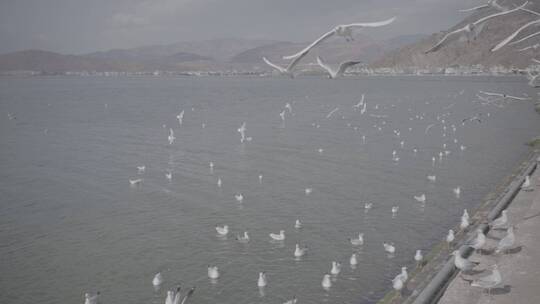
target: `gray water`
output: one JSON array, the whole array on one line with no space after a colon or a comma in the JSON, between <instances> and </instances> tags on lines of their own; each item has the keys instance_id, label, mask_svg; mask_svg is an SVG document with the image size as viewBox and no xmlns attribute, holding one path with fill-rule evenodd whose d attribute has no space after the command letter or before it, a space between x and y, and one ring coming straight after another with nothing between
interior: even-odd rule
<instances>
[{"instance_id":1,"label":"gray water","mask_svg":"<svg viewBox=\"0 0 540 304\"><path fill-rule=\"evenodd\" d=\"M525 157L530 149L523 144L538 133L540 121L530 102L511 103L502 108L472 102L478 90L536 95L523 78L397 78L349 78L333 81L317 78L286 79L270 78L95 78L0 78L0 303L83 303L83 293L101 291L103 303L164 303L165 291L179 283L185 288L198 286L190 303L282 303L296 294L300 303L374 303L392 286L390 281L403 265L413 268L415 249L428 250L458 224L463 208L474 209ZM344 268L329 291L322 290L321 281L332 260L342 261ZM215 283L210 282L205 271L208 264L219 266L222 277ZM310 247L308 255L297 262L292 256L296 242ZM267 271L268 284L262 297L256 283L259 271ZM216 237L215 225L229 224L232 232L226 240ZM159 270L166 280L160 291L154 291L150 281ZM367 114L351 110L363 93L367 97ZM346 238L365 232L365 245L353 248ZM237 129L245 120L251 141L241 144ZM282 243L271 243L268 234L284 229L287 239ZM398 249L394 257L386 256L381 242L393 241ZM233 235L248 229L252 239L248 244L237 243ZM432 165L432 157L441 151L444 142L452 153ZM435 125L426 135L425 128L445 114L446 138L441 124ZM482 123L472 122L462 125L463 118L482 112ZM351 270L348 260L352 252L359 252L359 266ZM282 123L279 115L288 101L293 109ZM412 197L425 191L428 200L423 206ZM167 143L168 127L175 129L176 143ZM142 185L130 187L129 178L143 178ZM184 125L180 126L175 116L185 109ZM304 223L302 230L293 229L296 217ZM457 199L451 189L461 185L462 195ZM240 191L245 199L239 204L233 196ZM147 165L145 174L137 174L138 165ZM371 211L364 212L364 202L373 202ZM428 173L437 175L435 184L427 180ZM166 169L173 172L172 182L165 178ZM396 150L400 160L392 162L392 150ZM401 207L393 219L391 206ZM221 189L215 184L219 176L224 181ZM329 119L324 118L336 107L340 108ZM382 120L368 114L389 115ZM314 189L309 196L303 192L307 187ZM214 173L208 168L211 161L215 163ZM462 144L468 147L464 152L457 147ZM392 132L400 129L400 138ZM17 119L7 119L11 112ZM457 126L455 135L450 124Z\"/></svg>"}]
</instances>

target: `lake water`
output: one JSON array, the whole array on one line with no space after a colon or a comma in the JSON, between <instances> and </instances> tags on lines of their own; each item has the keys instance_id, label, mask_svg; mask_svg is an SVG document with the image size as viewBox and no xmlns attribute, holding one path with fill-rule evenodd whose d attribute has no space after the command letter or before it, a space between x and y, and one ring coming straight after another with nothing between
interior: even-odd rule
<instances>
[{"instance_id":1,"label":"lake water","mask_svg":"<svg viewBox=\"0 0 540 304\"><path fill-rule=\"evenodd\" d=\"M164 303L166 290L180 284L185 288L198 286L190 303L282 303L296 294L300 303L374 303L391 288L391 280L403 265L413 269L415 249L427 251L457 225L463 208L474 209L527 155L529 148L523 144L539 133L540 121L531 102L509 103L502 108L473 102L479 90L537 96L523 78L397 77L328 79L316 78L98 78L38 77L0 79L0 302L5 303L83 303L83 293L101 291L103 303ZM329 292L321 288L321 281L334 259L344 266ZM295 242L309 247L309 253L299 261L293 258ZM217 282L209 282L206 266L218 265L222 274ZM154 290L150 281L159 270L166 280L159 292ZM228 224L232 232L226 239L217 237L214 226ZM365 245L354 248L347 239L361 232L365 234ZM257 286L258 272L266 271L269 284L262 293ZM269 233L285 229L286 239L283 243L270 242ZM394 241L397 251L394 257L386 256L381 243ZM252 141L241 143L238 129L244 121ZM365 115L352 109L364 93L367 106ZM252 240L247 244L237 242L234 236L248 229ZM348 260L353 251L359 253L359 265L351 270ZM462 124L462 119L481 113L482 122L472 121ZM284 123L279 116L287 102L292 105L292 113L286 110ZM174 128L176 141L168 145L168 128ZM417 203L412 196L426 193L426 204ZM143 178L141 185L131 187L128 179ZM451 189L460 185L463 193L457 199ZM184 109L185 113L181 127L175 117ZM366 214L363 203L372 202L374 207ZM293 224L298 217L304 226L298 231ZM242 203L235 201L235 192L245 195ZM391 206L400 206L397 215L392 217ZM446 150L451 153L439 160L438 152ZM136 172L139 165L147 166L143 175ZM436 174L436 182L429 182L426 175ZM172 181L166 179L166 171L172 171ZM394 149L400 161L391 160ZM221 189L216 184L219 177L224 181ZM312 194L305 195L305 188L313 188ZM209 162L216 164L211 173Z\"/></svg>"}]
</instances>

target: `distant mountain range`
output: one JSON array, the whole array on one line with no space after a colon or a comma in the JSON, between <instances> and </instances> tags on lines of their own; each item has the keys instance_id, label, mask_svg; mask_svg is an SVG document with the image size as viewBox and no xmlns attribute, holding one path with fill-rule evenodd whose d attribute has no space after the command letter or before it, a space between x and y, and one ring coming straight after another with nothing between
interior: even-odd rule
<instances>
[{"instance_id":1,"label":"distant mountain range","mask_svg":"<svg viewBox=\"0 0 540 304\"><path fill-rule=\"evenodd\" d=\"M222 70L240 69L245 70L270 70L262 61L263 55L279 63L283 63L281 59L283 55L294 53L306 46L309 42L299 43L279 41L231 38L201 41L183 42L167 45L147 46L129 49L116 49L80 55L66 55L40 50L27 50L0 55L0 71L14 71L18 70L39 71L50 73L64 73L70 71L78 71L101 72L108 71L133 72L163 70L163 71ZM383 52L387 52L425 37L424 35L403 36L383 41L376 41L364 35L357 35L353 42L346 42L342 39L332 38L332 41L313 51L304 61L307 64L315 62L315 57L319 55L329 62L337 62L350 59L358 59L368 63L375 59Z\"/></svg>"},{"instance_id":2,"label":"distant mountain range","mask_svg":"<svg viewBox=\"0 0 540 304\"><path fill-rule=\"evenodd\" d=\"M491 52L491 48L511 34L523 25L539 17L533 14L523 11L513 13L492 19L487 22L476 40L470 43L456 41L442 48L436 52L428 54L423 53L439 41L447 32L455 30L488 15L495 13L494 9L486 9L475 13L464 13L464 20L448 30L430 36L414 43L398 48L373 62L371 67L430 67L469 66L479 64L488 67L499 65L510 67L524 68L532 63L531 59L540 57L539 49L530 49L526 51L519 51L519 49L538 43L540 36L523 42L514 46L507 46L495 52ZM524 37L538 31L538 26L533 26L521 33L518 38ZM527 8L536 11L540 11L540 1L531 1ZM516 6L524 2L520 0L508 0L501 3L507 6Z\"/></svg>"},{"instance_id":3,"label":"distant mountain range","mask_svg":"<svg viewBox=\"0 0 540 304\"><path fill-rule=\"evenodd\" d=\"M278 64L286 65L287 61L282 60L282 56L292 54L305 47L309 42L294 42L231 38L201 41L181 42L175 44L147 46L129 49L117 49L80 55L66 55L38 50L29 50L0 55L0 72L21 70L38 71L49 73L64 73L70 71L102 72L106 71L129 72L152 72L157 70L174 72L231 70L244 71L272 71L262 60L263 55ZM456 41L429 55L424 53L448 32L464 26L494 12L491 8L473 13L464 13L464 20L448 30L430 35L414 35L402 36L386 40L376 40L362 34L355 35L355 41L347 42L340 37L333 37L312 51L299 65L298 69L311 69L314 64L316 56L322 56L329 64L336 64L344 60L360 60L374 68L386 67L395 68L418 67L422 68L481 65L488 67L499 65L522 68L531 64L531 59L540 55L536 48L521 52L519 49L540 41L540 36L515 46L508 46L496 52L491 52L490 49L524 24L536 18L533 14L524 11L516 12L489 20L476 40L469 43ZM527 8L540 12L540 1L534 1ZM518 37L523 37L538 31L538 27L531 27ZM509 6L515 6L523 0L505 0L503 4Z\"/></svg>"}]
</instances>

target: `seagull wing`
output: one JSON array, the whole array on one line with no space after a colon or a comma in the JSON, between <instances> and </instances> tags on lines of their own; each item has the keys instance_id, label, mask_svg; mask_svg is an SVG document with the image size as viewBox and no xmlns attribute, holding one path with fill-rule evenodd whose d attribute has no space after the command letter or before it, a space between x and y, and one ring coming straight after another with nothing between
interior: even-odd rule
<instances>
[{"instance_id":1,"label":"seagull wing","mask_svg":"<svg viewBox=\"0 0 540 304\"><path fill-rule=\"evenodd\" d=\"M336 76L338 72L338 71L335 70L330 66L324 63L322 59L318 56L317 58L317 62L319 65L320 66L328 72L332 78Z\"/></svg>"},{"instance_id":2,"label":"seagull wing","mask_svg":"<svg viewBox=\"0 0 540 304\"><path fill-rule=\"evenodd\" d=\"M529 97L519 97L515 96L507 95L507 98L518 100L523 100L521 101L527 100L531 100L531 98Z\"/></svg>"},{"instance_id":3,"label":"seagull wing","mask_svg":"<svg viewBox=\"0 0 540 304\"><path fill-rule=\"evenodd\" d=\"M426 54L432 52L434 52L438 50L443 46L447 44L454 39L456 39L467 29L464 27L459 29L452 32L448 33L434 46L430 49L425 52Z\"/></svg>"},{"instance_id":4,"label":"seagull wing","mask_svg":"<svg viewBox=\"0 0 540 304\"><path fill-rule=\"evenodd\" d=\"M540 32L536 32L536 33L531 34L525 37L510 43L508 44L510 45L514 45L531 38L536 36L539 35L540 35Z\"/></svg>"},{"instance_id":5,"label":"seagull wing","mask_svg":"<svg viewBox=\"0 0 540 304\"><path fill-rule=\"evenodd\" d=\"M309 52L309 50L302 52L298 57L297 57L293 59L287 67L286 70L290 72L292 72L292 69L298 64L300 60L306 56Z\"/></svg>"},{"instance_id":6,"label":"seagull wing","mask_svg":"<svg viewBox=\"0 0 540 304\"><path fill-rule=\"evenodd\" d=\"M540 19L537 20L533 21L532 21L524 25L517 30L512 34L500 42L494 47L490 50L493 52L494 52L505 46L507 44L523 31L523 30L532 25L540 23Z\"/></svg>"},{"instance_id":7,"label":"seagull wing","mask_svg":"<svg viewBox=\"0 0 540 304\"><path fill-rule=\"evenodd\" d=\"M338 69L337 75L342 75L346 70L346 69L350 67L358 64L362 62L360 61L346 61L341 63Z\"/></svg>"},{"instance_id":8,"label":"seagull wing","mask_svg":"<svg viewBox=\"0 0 540 304\"><path fill-rule=\"evenodd\" d=\"M495 96L504 97L504 95L500 93L488 92L484 91L480 91L478 92L489 96Z\"/></svg>"},{"instance_id":9,"label":"seagull wing","mask_svg":"<svg viewBox=\"0 0 540 304\"><path fill-rule=\"evenodd\" d=\"M308 52L314 47L321 43L336 33L335 29L332 29L332 30L326 33L316 40L309 45L305 48L297 53L293 55L288 56L284 56L281 58L286 59L293 59L298 57L302 55L303 53Z\"/></svg>"},{"instance_id":10,"label":"seagull wing","mask_svg":"<svg viewBox=\"0 0 540 304\"><path fill-rule=\"evenodd\" d=\"M467 9L457 10L460 12L467 12L474 11L486 8L487 8L490 6L487 4L483 5L482 5L475 7Z\"/></svg>"},{"instance_id":11,"label":"seagull wing","mask_svg":"<svg viewBox=\"0 0 540 304\"><path fill-rule=\"evenodd\" d=\"M263 61L268 65L277 70L281 73L285 73L286 71L286 69L271 62L265 57L263 57Z\"/></svg>"},{"instance_id":12,"label":"seagull wing","mask_svg":"<svg viewBox=\"0 0 540 304\"><path fill-rule=\"evenodd\" d=\"M195 287L192 287L188 292L183 298L180 304L185 304L187 301L193 294L195 290Z\"/></svg>"},{"instance_id":13,"label":"seagull wing","mask_svg":"<svg viewBox=\"0 0 540 304\"><path fill-rule=\"evenodd\" d=\"M528 1L525 2L525 3L511 10L508 10L493 14L482 18L474 22L473 25L478 25L490 19L515 12L522 9L523 8L528 4Z\"/></svg>"},{"instance_id":14,"label":"seagull wing","mask_svg":"<svg viewBox=\"0 0 540 304\"><path fill-rule=\"evenodd\" d=\"M376 22L366 23L354 23L346 25L343 25L343 27L379 27L387 25L392 23L395 21L396 17L392 17L392 18L385 20Z\"/></svg>"}]
</instances>

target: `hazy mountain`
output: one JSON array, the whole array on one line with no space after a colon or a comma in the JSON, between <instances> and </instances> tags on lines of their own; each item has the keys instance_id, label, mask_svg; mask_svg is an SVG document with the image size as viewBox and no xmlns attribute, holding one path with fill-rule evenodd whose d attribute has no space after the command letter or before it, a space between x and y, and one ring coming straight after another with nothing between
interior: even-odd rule
<instances>
[{"instance_id":1,"label":"hazy mountain","mask_svg":"<svg viewBox=\"0 0 540 304\"><path fill-rule=\"evenodd\" d=\"M190 53L178 53L146 60L141 60L128 56L122 56L116 52L116 57L104 58L81 55L66 55L40 50L28 50L0 55L0 71L28 70L35 71L42 71L48 73L62 73L70 71L98 71L96 72L111 71L133 72L140 71L169 70L173 71L182 70L187 70L195 62L199 63L204 62L211 62L210 58Z\"/></svg>"},{"instance_id":2,"label":"hazy mountain","mask_svg":"<svg viewBox=\"0 0 540 304\"><path fill-rule=\"evenodd\" d=\"M299 65L300 68L316 64L316 56L320 56L326 61L331 64L337 64L346 60L360 60L367 64L380 57L382 54L426 37L426 35L415 35L399 36L388 40L378 41L365 35L355 35L355 41L347 42L341 37L333 37L311 51L302 61ZM262 60L263 56L275 63L285 66L290 62L282 59L282 56L293 54L306 47L310 42L299 43L285 42L277 42L270 44L261 46L242 52L231 58L231 64L241 64L245 66L250 66L255 69L271 70Z\"/></svg>"},{"instance_id":3,"label":"hazy mountain","mask_svg":"<svg viewBox=\"0 0 540 304\"><path fill-rule=\"evenodd\" d=\"M228 39L221 39L198 41L179 42L174 44L166 45L160 45L146 46L129 49L116 49L88 54L86 55L90 57L109 59L131 59L141 61L146 61L173 55L179 53L190 53L205 57L211 58L219 62L227 62L235 55L246 50L258 47L262 45L269 44L273 42L269 40L227 38Z\"/></svg>"},{"instance_id":4,"label":"hazy mountain","mask_svg":"<svg viewBox=\"0 0 540 304\"><path fill-rule=\"evenodd\" d=\"M540 41L539 37L528 40L515 46L508 46L492 53L490 49L523 25L530 21L535 20L536 16L530 13L522 11L495 18L487 22L477 39L471 43L455 41L436 52L428 54L423 54L440 40L447 32L455 30L479 19L484 16L494 13L493 8L475 13L464 15L464 20L447 31L434 34L416 43L411 44L393 51L374 62L372 67L409 67L413 66L424 67L446 67L456 65L468 66L477 64L481 64L488 67L496 65L513 66L522 68L531 64L531 58L539 55L537 51L532 49L526 52L519 52L518 49L531 45ZM538 27L531 27L518 36L522 37L538 31ZM527 8L540 12L540 3L534 1ZM519 1L506 1L501 3L510 6L523 3Z\"/></svg>"}]
</instances>

